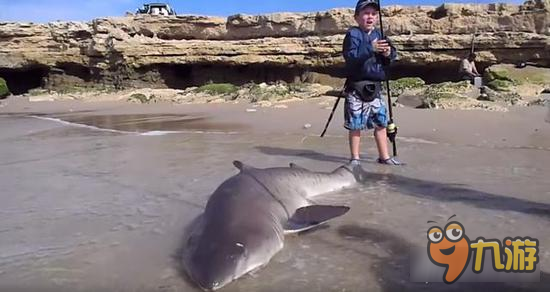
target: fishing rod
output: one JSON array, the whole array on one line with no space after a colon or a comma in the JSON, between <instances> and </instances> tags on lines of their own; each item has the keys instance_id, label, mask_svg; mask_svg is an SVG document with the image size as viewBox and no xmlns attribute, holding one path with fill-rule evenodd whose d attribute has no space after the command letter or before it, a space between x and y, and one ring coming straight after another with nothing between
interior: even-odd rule
<instances>
[{"instance_id":1,"label":"fishing rod","mask_svg":"<svg viewBox=\"0 0 550 292\"><path fill-rule=\"evenodd\" d=\"M327 121L323 131L322 132L320 136L321 138L325 136L326 133L332 119L340 101L340 98L341 100L343 94L342 94L338 96L336 101L333 107L329 117Z\"/></svg>"},{"instance_id":2,"label":"fishing rod","mask_svg":"<svg viewBox=\"0 0 550 292\"><path fill-rule=\"evenodd\" d=\"M389 76L389 71L388 66L384 66L385 75L385 79L387 91L387 95L389 116L390 119L388 123L387 129L387 135L393 147L393 155L397 157L397 149L396 140L397 132L398 128L394 122L393 115L393 110L391 98L391 93L390 84L388 76ZM381 39L385 39L383 24L382 9L381 4L380 6L380 1L376 1L378 2L379 21L380 25Z\"/></svg>"}]
</instances>

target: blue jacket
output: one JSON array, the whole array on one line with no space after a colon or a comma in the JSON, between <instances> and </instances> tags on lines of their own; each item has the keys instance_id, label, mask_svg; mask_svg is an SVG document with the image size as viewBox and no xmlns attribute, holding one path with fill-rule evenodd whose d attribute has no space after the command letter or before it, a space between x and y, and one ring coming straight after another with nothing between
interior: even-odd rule
<instances>
[{"instance_id":1,"label":"blue jacket","mask_svg":"<svg viewBox=\"0 0 550 292\"><path fill-rule=\"evenodd\" d=\"M351 81L367 80L374 81L382 81L386 80L386 75L384 71L383 66L388 64L396 59L397 53L395 48L388 39L387 40L391 47L391 53L389 58L374 52L372 45L372 41L376 39L380 40L382 39L380 31L375 29L369 34L357 27L351 27L348 31L345 37L343 45L343 55L345 59L346 69L346 77Z\"/></svg>"}]
</instances>

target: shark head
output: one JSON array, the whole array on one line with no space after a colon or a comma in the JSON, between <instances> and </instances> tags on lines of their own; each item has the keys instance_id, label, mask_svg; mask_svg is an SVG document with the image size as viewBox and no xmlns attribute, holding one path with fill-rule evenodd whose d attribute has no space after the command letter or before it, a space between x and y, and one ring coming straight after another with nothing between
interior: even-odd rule
<instances>
[{"instance_id":1,"label":"shark head","mask_svg":"<svg viewBox=\"0 0 550 292\"><path fill-rule=\"evenodd\" d=\"M248 252L244 244L237 242L233 242L213 241L196 247L195 251L190 258L189 267L189 274L198 285L203 289L209 291L215 290L220 288L247 272L246 264Z\"/></svg>"},{"instance_id":2,"label":"shark head","mask_svg":"<svg viewBox=\"0 0 550 292\"><path fill-rule=\"evenodd\" d=\"M216 226L207 226L199 237L190 239L187 244L188 254L186 259L187 272L194 282L204 290L210 291L219 289L236 279L258 268L268 262L271 257L282 247L282 240L277 240L273 233L269 234L261 228L253 228L250 223L240 224L233 222L222 222L218 221Z\"/></svg>"}]
</instances>

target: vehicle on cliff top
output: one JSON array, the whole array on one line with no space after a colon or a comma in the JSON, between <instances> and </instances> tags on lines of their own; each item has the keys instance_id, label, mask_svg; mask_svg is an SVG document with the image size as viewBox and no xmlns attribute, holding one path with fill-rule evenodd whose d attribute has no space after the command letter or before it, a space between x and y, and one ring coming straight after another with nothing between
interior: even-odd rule
<instances>
[{"instance_id":1,"label":"vehicle on cliff top","mask_svg":"<svg viewBox=\"0 0 550 292\"><path fill-rule=\"evenodd\" d=\"M176 15L176 14L175 10L171 8L168 4L162 3L147 3L149 4L145 4L140 8L136 9L136 14L143 14L158 15L162 15L166 16L171 15Z\"/></svg>"}]
</instances>

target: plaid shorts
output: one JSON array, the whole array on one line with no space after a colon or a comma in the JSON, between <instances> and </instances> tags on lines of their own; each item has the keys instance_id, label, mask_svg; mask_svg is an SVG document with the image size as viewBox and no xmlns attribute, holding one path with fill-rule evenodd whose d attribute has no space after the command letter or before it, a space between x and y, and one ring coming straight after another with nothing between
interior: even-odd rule
<instances>
[{"instance_id":1,"label":"plaid shorts","mask_svg":"<svg viewBox=\"0 0 550 292\"><path fill-rule=\"evenodd\" d=\"M344 112L345 110L345 122L344 127L349 130L357 130L372 129L376 126L380 128L386 128L388 124L386 105L381 96L370 102L363 102L357 95L354 90L346 94Z\"/></svg>"}]
</instances>

